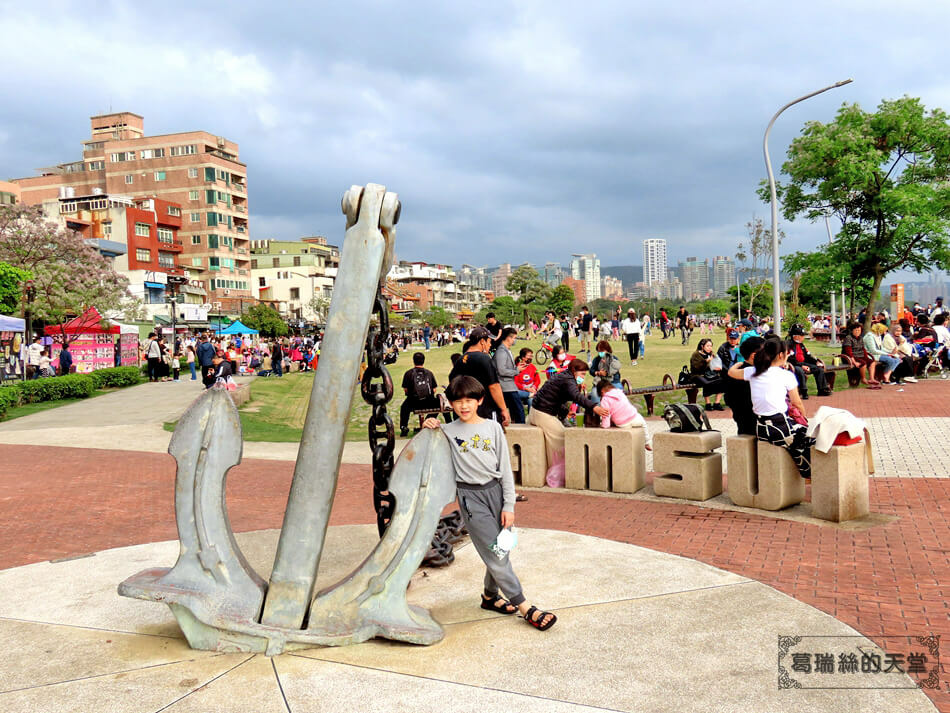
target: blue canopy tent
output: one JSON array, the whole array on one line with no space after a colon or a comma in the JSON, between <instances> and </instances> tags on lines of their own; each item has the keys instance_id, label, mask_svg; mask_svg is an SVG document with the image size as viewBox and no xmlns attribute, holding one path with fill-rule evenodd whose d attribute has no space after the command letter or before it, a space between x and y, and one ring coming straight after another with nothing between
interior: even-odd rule
<instances>
[{"instance_id":1,"label":"blue canopy tent","mask_svg":"<svg viewBox=\"0 0 950 713\"><path fill-rule=\"evenodd\" d=\"M251 335L257 335L259 332L246 326L239 320L237 320L224 329L218 331L219 334L226 335L244 334Z\"/></svg>"}]
</instances>

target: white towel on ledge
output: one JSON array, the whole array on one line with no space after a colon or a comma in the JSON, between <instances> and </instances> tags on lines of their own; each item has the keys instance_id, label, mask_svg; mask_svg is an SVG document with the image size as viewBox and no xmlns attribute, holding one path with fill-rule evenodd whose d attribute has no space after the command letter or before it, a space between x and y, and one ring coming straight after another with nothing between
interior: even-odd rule
<instances>
[{"instance_id":1,"label":"white towel on ledge","mask_svg":"<svg viewBox=\"0 0 950 713\"><path fill-rule=\"evenodd\" d=\"M827 453L831 448L837 436L841 433L846 433L853 438L863 436L866 426L865 422L844 409L821 406L815 415L808 420L807 435L816 439L815 447L819 452Z\"/></svg>"}]
</instances>

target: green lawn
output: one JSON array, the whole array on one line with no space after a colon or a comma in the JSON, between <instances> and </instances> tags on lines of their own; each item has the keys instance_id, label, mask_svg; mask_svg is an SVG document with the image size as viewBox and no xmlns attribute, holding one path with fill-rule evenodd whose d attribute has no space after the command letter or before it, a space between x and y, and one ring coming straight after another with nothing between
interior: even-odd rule
<instances>
[{"instance_id":1,"label":"green lawn","mask_svg":"<svg viewBox=\"0 0 950 713\"><path fill-rule=\"evenodd\" d=\"M9 408L2 420L6 421L70 404L83 400L73 398L33 403ZM94 398L116 390L116 389L95 390L89 398Z\"/></svg>"},{"instance_id":2,"label":"green lawn","mask_svg":"<svg viewBox=\"0 0 950 713\"><path fill-rule=\"evenodd\" d=\"M259 378L251 383L251 401L240 411L245 440L295 442L300 440L314 374L293 372L281 378ZM625 342L612 342L613 351L620 356L623 366L621 374L634 387L660 385L666 373L675 379L702 337L697 331L693 335L688 346L681 345L679 336L663 340L658 331L646 339L646 358L639 359L637 366L630 366ZM401 353L396 364L388 366L396 390L387 410L398 428L398 410L405 397L400 386L404 372L411 367L414 350ZM461 350L460 344L439 348L434 347L426 355L426 367L432 370L439 384L446 385L451 365L451 354ZM363 402L354 384L354 404L346 440L365 441L370 408ZM686 402L685 391L657 395L655 410L659 414L667 402ZM838 350L819 343L808 342L809 349L827 361ZM541 340L518 340L512 351L516 354L523 346L538 347ZM711 336L717 349L726 338L722 329ZM837 389L847 388L847 379L837 379ZM634 401L645 414L642 398ZM814 394L814 381L809 379L809 388ZM173 430L174 424L166 424L166 428Z\"/></svg>"}]
</instances>

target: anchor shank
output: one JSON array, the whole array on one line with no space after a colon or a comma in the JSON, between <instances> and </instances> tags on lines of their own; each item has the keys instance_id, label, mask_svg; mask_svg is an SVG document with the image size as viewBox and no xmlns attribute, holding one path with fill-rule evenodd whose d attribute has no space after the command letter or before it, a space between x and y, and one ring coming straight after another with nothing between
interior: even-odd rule
<instances>
[{"instance_id":1,"label":"anchor shank","mask_svg":"<svg viewBox=\"0 0 950 713\"><path fill-rule=\"evenodd\" d=\"M365 188L359 208L359 219L346 231L338 274L346 277L335 284L317 371L315 377L277 552L261 620L264 625L294 629L302 628L312 596L338 477L345 435L363 350L386 249L386 241L378 227L385 187L371 184Z\"/></svg>"}]
</instances>

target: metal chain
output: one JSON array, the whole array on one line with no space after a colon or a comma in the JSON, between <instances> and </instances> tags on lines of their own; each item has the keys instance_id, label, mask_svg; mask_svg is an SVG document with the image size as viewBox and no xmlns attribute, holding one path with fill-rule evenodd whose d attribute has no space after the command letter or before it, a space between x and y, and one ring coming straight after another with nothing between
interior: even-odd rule
<instances>
[{"instance_id":1,"label":"metal chain","mask_svg":"<svg viewBox=\"0 0 950 713\"><path fill-rule=\"evenodd\" d=\"M368 424L369 443L372 451L374 509L377 514L377 528L381 538L387 528L395 507L395 499L388 489L394 462L395 432L394 424L386 409L393 396L393 381L383 362L386 344L390 336L388 303L379 288L372 312L378 315L378 325L371 328L368 334L366 348L366 367L361 380L361 395L365 402L371 406L372 412Z\"/></svg>"},{"instance_id":2,"label":"metal chain","mask_svg":"<svg viewBox=\"0 0 950 713\"><path fill-rule=\"evenodd\" d=\"M361 381L361 395L365 402L371 406L372 411L368 424L368 437L372 453L374 506L377 516L377 527L380 538L385 533L395 509L395 497L389 490L389 483L394 464L395 428L392 420L387 411L387 405L393 397L393 381L384 363L386 347L390 337L388 302L379 289L372 312L378 315L378 325L371 328L368 334L366 348L366 366ZM430 548L423 562L431 566L443 566L454 561L453 545L464 533L460 513L456 512L441 518Z\"/></svg>"}]
</instances>

